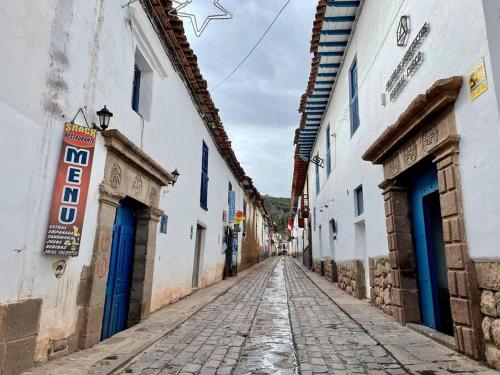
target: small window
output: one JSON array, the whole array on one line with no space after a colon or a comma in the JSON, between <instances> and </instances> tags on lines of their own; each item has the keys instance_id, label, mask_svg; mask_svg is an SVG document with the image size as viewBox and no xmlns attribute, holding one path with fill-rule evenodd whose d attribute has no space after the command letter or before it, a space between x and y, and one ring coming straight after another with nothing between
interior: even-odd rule
<instances>
[{"instance_id":1,"label":"small window","mask_svg":"<svg viewBox=\"0 0 500 375\"><path fill-rule=\"evenodd\" d=\"M319 170L319 166L317 163L315 166L315 183L316 195L318 195L320 191L320 183Z\"/></svg>"},{"instance_id":2,"label":"small window","mask_svg":"<svg viewBox=\"0 0 500 375\"><path fill-rule=\"evenodd\" d=\"M329 124L326 130L326 168L327 176L329 176L331 172L331 153L330 148L331 150L330 133L330 126Z\"/></svg>"},{"instance_id":3,"label":"small window","mask_svg":"<svg viewBox=\"0 0 500 375\"><path fill-rule=\"evenodd\" d=\"M208 183L209 179L208 174L208 161L209 151L208 147L205 142L203 142L202 149L202 166L201 176L200 199L200 205L204 210L208 210L207 197L208 199Z\"/></svg>"},{"instance_id":4,"label":"small window","mask_svg":"<svg viewBox=\"0 0 500 375\"><path fill-rule=\"evenodd\" d=\"M141 71L137 65L134 65L133 89L132 94L132 108L135 112L139 113L140 93L141 75Z\"/></svg>"},{"instance_id":5,"label":"small window","mask_svg":"<svg viewBox=\"0 0 500 375\"><path fill-rule=\"evenodd\" d=\"M355 210L355 215L358 216L362 215L364 212L363 194L363 190L362 185L361 185L354 190Z\"/></svg>"},{"instance_id":6,"label":"small window","mask_svg":"<svg viewBox=\"0 0 500 375\"><path fill-rule=\"evenodd\" d=\"M359 127L360 123L359 116L358 93L358 82L357 67L357 63L356 58L351 66L350 73L350 110L351 132L351 136L353 136Z\"/></svg>"},{"instance_id":7,"label":"small window","mask_svg":"<svg viewBox=\"0 0 500 375\"><path fill-rule=\"evenodd\" d=\"M315 232L316 230L316 207L314 207L313 210L313 222L314 220L313 226Z\"/></svg>"}]
</instances>

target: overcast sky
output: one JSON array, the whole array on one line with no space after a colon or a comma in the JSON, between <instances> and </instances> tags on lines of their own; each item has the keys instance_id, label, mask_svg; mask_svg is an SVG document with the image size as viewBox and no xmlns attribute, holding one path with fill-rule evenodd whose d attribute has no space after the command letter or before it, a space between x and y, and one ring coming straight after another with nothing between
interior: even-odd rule
<instances>
[{"instance_id":1,"label":"overcast sky","mask_svg":"<svg viewBox=\"0 0 500 375\"><path fill-rule=\"evenodd\" d=\"M220 4L234 15L230 20L211 20L200 37L196 37L188 19L183 20L190 43L197 56L201 71L208 83L211 94L239 160L245 171L254 181L261 194L286 197L290 196L294 148L293 143L294 129L298 126L300 117L297 111L301 96L305 90L309 73L311 60L309 45L317 0L292 0L263 41L246 62L231 78L217 89L212 90L249 52L287 0L219 0ZM215 0L194 0L183 11L194 12L201 23L208 14L221 14L213 4Z\"/></svg>"}]
</instances>

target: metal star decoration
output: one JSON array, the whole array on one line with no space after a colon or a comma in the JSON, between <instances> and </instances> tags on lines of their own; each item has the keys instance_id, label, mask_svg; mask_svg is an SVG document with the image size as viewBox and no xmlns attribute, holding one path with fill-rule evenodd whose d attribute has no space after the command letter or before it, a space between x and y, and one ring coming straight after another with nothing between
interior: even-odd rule
<instances>
[{"instance_id":1,"label":"metal star decoration","mask_svg":"<svg viewBox=\"0 0 500 375\"><path fill-rule=\"evenodd\" d=\"M178 17L185 18L189 18L191 22L195 34L198 38L202 34L205 29L210 21L214 20L227 19L231 19L233 16L233 14L222 6L219 2L219 0L213 0L214 6L220 10L223 14L209 15L199 27L198 22L195 13L190 13L182 12L181 10L191 4L195 0L187 0L184 2L173 0L175 2L179 4L179 5L170 10L169 14L173 15L176 13Z\"/></svg>"}]
</instances>

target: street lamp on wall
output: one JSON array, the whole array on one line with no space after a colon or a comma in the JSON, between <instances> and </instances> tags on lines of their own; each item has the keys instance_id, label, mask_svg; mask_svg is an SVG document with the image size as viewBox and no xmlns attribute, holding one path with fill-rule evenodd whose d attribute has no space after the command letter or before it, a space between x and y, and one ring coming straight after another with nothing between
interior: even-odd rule
<instances>
[{"instance_id":1,"label":"street lamp on wall","mask_svg":"<svg viewBox=\"0 0 500 375\"><path fill-rule=\"evenodd\" d=\"M105 105L101 110L97 111L97 113L99 120L99 126L94 123L92 124L94 129L96 129L101 132L103 132L109 127L109 123L112 116L113 118L113 113L108 110Z\"/></svg>"},{"instance_id":2,"label":"street lamp on wall","mask_svg":"<svg viewBox=\"0 0 500 375\"><path fill-rule=\"evenodd\" d=\"M173 178L172 182L171 183L173 187L177 181L179 176L180 176L180 174L176 168L175 170L171 173L173 177Z\"/></svg>"}]
</instances>

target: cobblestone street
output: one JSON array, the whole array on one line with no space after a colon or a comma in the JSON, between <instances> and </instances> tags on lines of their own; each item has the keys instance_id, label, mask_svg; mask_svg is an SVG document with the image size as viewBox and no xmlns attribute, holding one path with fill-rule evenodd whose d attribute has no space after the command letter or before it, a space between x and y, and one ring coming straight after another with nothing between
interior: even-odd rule
<instances>
[{"instance_id":1,"label":"cobblestone street","mask_svg":"<svg viewBox=\"0 0 500 375\"><path fill-rule=\"evenodd\" d=\"M403 374L408 373L425 374L490 372L485 367L471 368L465 362L459 363L450 356L445 359L446 366L435 367L438 357L429 357L429 363L420 359L415 372L401 362L325 294L290 257L270 261L237 284L226 293L208 305L172 333L140 355L120 373L143 374L250 374L312 374L321 373L344 374ZM423 346L422 352L428 354Z\"/></svg>"},{"instance_id":2,"label":"cobblestone street","mask_svg":"<svg viewBox=\"0 0 500 375\"><path fill-rule=\"evenodd\" d=\"M176 304L172 304L170 314L161 311L152 317L154 323L146 321L136 328L103 342L91 350L100 350L101 360L91 363L91 355L80 352L32 370L30 374L142 374L146 375L185 374L410 374L427 375L450 374L493 374L497 373L395 322L387 315L363 301L351 297L320 276L307 270L287 256L271 259L243 273L239 280L223 290L219 287L218 295L201 305L201 309L177 324L168 321L175 314ZM151 344L128 353L129 357L121 358L112 345L117 342L121 349L148 338ZM192 295L192 304L203 296L204 290ZM118 358L122 363L113 367L112 362ZM161 333L168 325L170 330Z\"/></svg>"}]
</instances>

